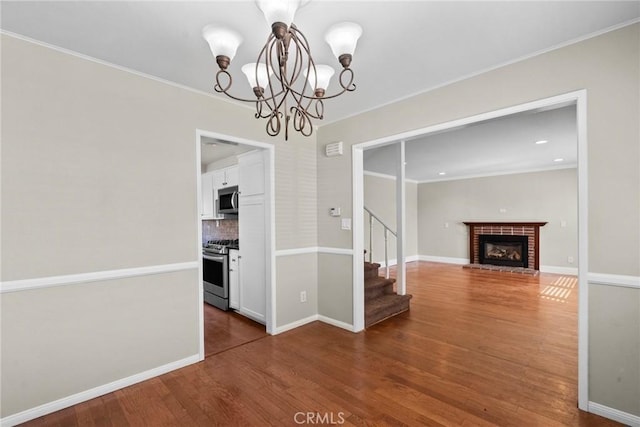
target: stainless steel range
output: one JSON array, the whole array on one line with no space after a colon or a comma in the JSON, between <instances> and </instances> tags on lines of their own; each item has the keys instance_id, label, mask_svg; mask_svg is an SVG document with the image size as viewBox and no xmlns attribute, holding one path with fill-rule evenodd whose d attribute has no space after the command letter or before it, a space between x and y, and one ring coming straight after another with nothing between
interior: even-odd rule
<instances>
[{"instance_id":1,"label":"stainless steel range","mask_svg":"<svg viewBox=\"0 0 640 427\"><path fill-rule=\"evenodd\" d=\"M239 249L239 243L236 238L235 240L215 240L207 242L203 247L203 275L204 301L209 304L226 311L229 309L229 284L228 249Z\"/></svg>"}]
</instances>

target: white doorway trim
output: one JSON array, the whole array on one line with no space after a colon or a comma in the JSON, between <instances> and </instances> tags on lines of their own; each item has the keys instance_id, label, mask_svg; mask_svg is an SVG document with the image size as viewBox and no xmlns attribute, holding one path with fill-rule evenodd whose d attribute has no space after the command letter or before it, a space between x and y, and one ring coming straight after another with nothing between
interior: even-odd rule
<instances>
[{"instance_id":1,"label":"white doorway trim","mask_svg":"<svg viewBox=\"0 0 640 427\"><path fill-rule=\"evenodd\" d=\"M589 408L588 377L588 245L588 215L587 108L587 90L580 90L564 94L472 116L361 143L352 145L353 243L353 325L356 332L364 329L364 260L362 255L364 248L364 218L362 214L364 193L363 166L363 149L382 146L457 127L526 111L566 104L575 104L577 115L576 125L577 129L578 175L578 281L579 289L578 312L578 407L586 412ZM404 241L406 236L399 237Z\"/></svg>"},{"instance_id":2,"label":"white doorway trim","mask_svg":"<svg viewBox=\"0 0 640 427\"><path fill-rule=\"evenodd\" d=\"M199 309L198 323L199 331L199 356L201 361L205 358L204 339L204 325L202 259L200 255L202 250L202 224L200 213L202 204L201 183L201 138L206 137L250 146L267 151L268 161L264 168L267 176L265 190L265 201L268 205L266 209L267 218L265 220L268 228L266 234L266 317L266 332L272 335L275 325L276 304L275 297L276 267L275 252L275 145L200 129L196 129L196 171L197 193L197 205L196 209L197 223L196 249L199 257L198 277Z\"/></svg>"}]
</instances>

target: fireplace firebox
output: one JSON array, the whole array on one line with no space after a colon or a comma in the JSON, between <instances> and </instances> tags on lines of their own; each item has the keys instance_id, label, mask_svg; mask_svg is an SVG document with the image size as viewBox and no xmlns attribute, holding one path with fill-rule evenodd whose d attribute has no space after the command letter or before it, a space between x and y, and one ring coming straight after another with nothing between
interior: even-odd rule
<instances>
[{"instance_id":1,"label":"fireplace firebox","mask_svg":"<svg viewBox=\"0 0 640 427\"><path fill-rule=\"evenodd\" d=\"M528 236L510 235L479 234L478 238L479 260L480 264L487 264L504 266L528 268Z\"/></svg>"},{"instance_id":2,"label":"fireplace firebox","mask_svg":"<svg viewBox=\"0 0 640 427\"><path fill-rule=\"evenodd\" d=\"M547 222L464 222L469 228L469 252L470 266L480 266L484 263L485 269L491 269L492 265L500 261L516 261L517 255L513 255L515 249L521 254L523 259L520 265L510 262L497 265L494 269L507 269L525 271L539 271L540 261L540 229ZM480 240L481 235L491 235L498 238L499 247L491 247L492 252L488 264L486 264L487 260L481 261L480 256L481 247ZM514 241L511 236L524 239L522 250L513 248Z\"/></svg>"}]
</instances>

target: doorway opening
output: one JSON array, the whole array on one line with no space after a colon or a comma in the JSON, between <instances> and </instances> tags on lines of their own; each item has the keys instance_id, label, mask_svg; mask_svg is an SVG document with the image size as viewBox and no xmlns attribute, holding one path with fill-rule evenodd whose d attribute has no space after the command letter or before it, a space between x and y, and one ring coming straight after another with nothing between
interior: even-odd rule
<instances>
[{"instance_id":1,"label":"doorway opening","mask_svg":"<svg viewBox=\"0 0 640 427\"><path fill-rule=\"evenodd\" d=\"M577 201L578 269L578 287L579 291L578 304L578 405L581 410L588 410L588 287L587 276L588 268L587 189L586 90L578 91L498 110L390 136L354 145L352 149L353 215L353 293L354 332L364 329L364 261L360 255L364 250L364 217L358 213L364 210L364 149L380 147L397 143L402 149L397 150L400 155L396 167L398 178L404 180L405 175L404 158L404 148L405 142L424 136L464 127L474 124L529 111L557 108L575 104L576 111L578 203ZM405 227L399 225L397 269L403 269L405 264ZM400 213L397 217L401 220L406 213L404 205L398 205Z\"/></svg>"},{"instance_id":2,"label":"doorway opening","mask_svg":"<svg viewBox=\"0 0 640 427\"><path fill-rule=\"evenodd\" d=\"M199 355L201 360L208 356L271 334L275 323L274 297L275 269L274 183L274 145L198 129L196 133L197 230L196 243L199 256ZM256 240L253 235L259 235L260 239Z\"/></svg>"}]
</instances>

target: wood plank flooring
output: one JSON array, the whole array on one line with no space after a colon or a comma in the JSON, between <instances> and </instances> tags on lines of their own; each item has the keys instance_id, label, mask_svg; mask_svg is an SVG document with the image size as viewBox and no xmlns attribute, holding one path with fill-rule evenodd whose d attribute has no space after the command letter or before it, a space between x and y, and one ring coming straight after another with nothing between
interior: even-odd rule
<instances>
[{"instance_id":1,"label":"wood plank flooring","mask_svg":"<svg viewBox=\"0 0 640 427\"><path fill-rule=\"evenodd\" d=\"M215 353L204 361L38 419L26 424L32 426L214 426L292 426L304 424L424 426L614 426L618 423L577 410L577 284L574 277L545 274L533 276L467 269L445 264L415 262L408 265L408 292L414 295L410 311L356 334L318 322L275 336L267 336Z\"/></svg>"},{"instance_id":2,"label":"wood plank flooring","mask_svg":"<svg viewBox=\"0 0 640 427\"><path fill-rule=\"evenodd\" d=\"M210 356L267 336L265 326L260 324L232 311L223 311L205 303L204 306L204 324L205 358Z\"/></svg>"}]
</instances>

